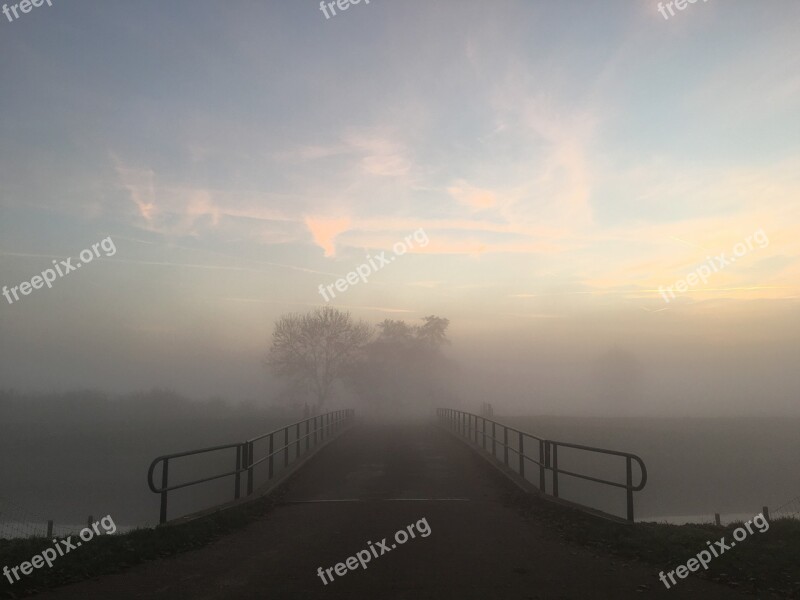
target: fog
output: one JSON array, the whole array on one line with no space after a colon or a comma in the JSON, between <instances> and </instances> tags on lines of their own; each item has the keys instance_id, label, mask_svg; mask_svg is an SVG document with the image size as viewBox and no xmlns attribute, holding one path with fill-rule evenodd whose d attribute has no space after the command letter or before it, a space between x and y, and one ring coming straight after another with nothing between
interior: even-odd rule
<instances>
[{"instance_id":1,"label":"fog","mask_svg":"<svg viewBox=\"0 0 800 600\"><path fill-rule=\"evenodd\" d=\"M447 333L452 343L443 349L458 373L446 373L447 385L462 406L476 407L486 400L505 411L542 415L685 416L800 415L800 370L800 316L792 302L753 302L734 311L728 302L699 303L679 310L653 312L614 306L583 313L576 310L558 317L532 319L471 313L454 305L451 313L440 313L452 321ZM65 391L88 388L126 394L160 386L197 399L219 396L232 403L251 401L265 406L281 404L282 382L263 367L273 326L268 317L247 312L255 319L247 333L235 338L228 331L238 329L241 316L231 323L223 313L215 321L197 323L204 334L175 335L119 331L102 322L55 318L20 332L18 323L4 322L9 341L0 347L0 380L5 388L31 392ZM375 324L374 313L353 310L353 315ZM341 389L338 400L345 405L349 392Z\"/></svg>"},{"instance_id":2,"label":"fog","mask_svg":"<svg viewBox=\"0 0 800 600\"><path fill-rule=\"evenodd\" d=\"M1 17L0 221L0 538L40 534L50 518L61 533L93 516L112 515L121 529L157 524L160 498L147 487L148 466L160 455L249 440L329 411L353 407L365 428L380 422L434 425L438 407L478 413L542 438L634 453L648 465L649 485L636 496L637 519L693 521L778 507L800 494L800 152L799 3L693 2L667 20L653 2L440 1L370 2L330 18L313 2L55 2L14 19ZM171 494L170 519L231 501L232 486L227 479ZM622 492L568 479L562 486L563 497L619 516ZM211 458L175 460L169 476L180 483L239 465L235 447ZM619 478L620 464L563 451L561 466Z\"/></svg>"}]
</instances>

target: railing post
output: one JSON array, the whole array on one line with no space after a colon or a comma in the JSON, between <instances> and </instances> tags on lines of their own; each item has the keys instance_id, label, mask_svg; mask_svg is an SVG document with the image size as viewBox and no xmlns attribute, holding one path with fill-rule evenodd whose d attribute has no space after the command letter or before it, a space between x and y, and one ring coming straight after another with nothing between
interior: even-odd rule
<instances>
[{"instance_id":1,"label":"railing post","mask_svg":"<svg viewBox=\"0 0 800 600\"><path fill-rule=\"evenodd\" d=\"M508 427L504 425L504 463L507 467L509 463L508 458Z\"/></svg>"},{"instance_id":2,"label":"railing post","mask_svg":"<svg viewBox=\"0 0 800 600\"><path fill-rule=\"evenodd\" d=\"M299 421L296 425L296 459L298 459L300 455L300 425Z\"/></svg>"},{"instance_id":3,"label":"railing post","mask_svg":"<svg viewBox=\"0 0 800 600\"><path fill-rule=\"evenodd\" d=\"M314 445L316 448L318 437L318 418L316 415L313 417L314 421Z\"/></svg>"},{"instance_id":4,"label":"railing post","mask_svg":"<svg viewBox=\"0 0 800 600\"><path fill-rule=\"evenodd\" d=\"M496 458L496 424L493 420L492 425L492 450L493 458Z\"/></svg>"},{"instance_id":5,"label":"railing post","mask_svg":"<svg viewBox=\"0 0 800 600\"><path fill-rule=\"evenodd\" d=\"M626 459L626 484L627 506L627 520L633 522L634 520L633 494L632 475L632 459L629 455Z\"/></svg>"},{"instance_id":6,"label":"railing post","mask_svg":"<svg viewBox=\"0 0 800 600\"><path fill-rule=\"evenodd\" d=\"M556 443L552 443L552 459L553 481L553 496L557 498L559 493L558 486L558 461L557 450L558 446Z\"/></svg>"},{"instance_id":7,"label":"railing post","mask_svg":"<svg viewBox=\"0 0 800 600\"><path fill-rule=\"evenodd\" d=\"M237 501L240 497L240 476L242 461L242 446L240 443L236 448L235 487L235 498Z\"/></svg>"},{"instance_id":8,"label":"railing post","mask_svg":"<svg viewBox=\"0 0 800 600\"><path fill-rule=\"evenodd\" d=\"M288 426L284 428L284 468L288 467L289 461L289 430Z\"/></svg>"},{"instance_id":9,"label":"railing post","mask_svg":"<svg viewBox=\"0 0 800 600\"><path fill-rule=\"evenodd\" d=\"M482 419L482 435L483 441L482 445L484 452L486 449L486 420L484 416Z\"/></svg>"},{"instance_id":10,"label":"railing post","mask_svg":"<svg viewBox=\"0 0 800 600\"><path fill-rule=\"evenodd\" d=\"M246 457L245 462L248 467L247 495L251 495L253 492L254 479L253 458L254 451L253 450L253 442L247 442L246 447Z\"/></svg>"},{"instance_id":11,"label":"railing post","mask_svg":"<svg viewBox=\"0 0 800 600\"><path fill-rule=\"evenodd\" d=\"M268 469L268 479L272 479L273 475L274 459L273 453L274 445L274 439L273 441L274 434L270 432L269 437L269 446Z\"/></svg>"},{"instance_id":12,"label":"railing post","mask_svg":"<svg viewBox=\"0 0 800 600\"><path fill-rule=\"evenodd\" d=\"M525 478L524 463L524 439L523 434L520 430L518 437L519 462L519 471L520 475L523 479Z\"/></svg>"},{"instance_id":13,"label":"railing post","mask_svg":"<svg viewBox=\"0 0 800 600\"><path fill-rule=\"evenodd\" d=\"M162 478L162 483L161 487L163 491L161 492L160 515L160 524L164 524L167 520L167 497L168 493L165 488L168 488L168 467L169 459L163 459Z\"/></svg>"},{"instance_id":14,"label":"railing post","mask_svg":"<svg viewBox=\"0 0 800 600\"><path fill-rule=\"evenodd\" d=\"M305 440L306 452L308 452L310 445L310 422L307 418L305 422L306 428L306 432Z\"/></svg>"},{"instance_id":15,"label":"railing post","mask_svg":"<svg viewBox=\"0 0 800 600\"><path fill-rule=\"evenodd\" d=\"M546 493L546 480L545 476L546 464L546 458L545 443L543 440L539 440L539 487L541 493Z\"/></svg>"}]
</instances>

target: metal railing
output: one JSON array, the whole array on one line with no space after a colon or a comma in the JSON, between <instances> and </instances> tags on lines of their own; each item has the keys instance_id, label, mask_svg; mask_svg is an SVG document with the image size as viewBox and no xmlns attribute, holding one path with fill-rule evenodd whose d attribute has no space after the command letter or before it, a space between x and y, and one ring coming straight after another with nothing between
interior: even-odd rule
<instances>
[{"instance_id":1,"label":"metal railing","mask_svg":"<svg viewBox=\"0 0 800 600\"><path fill-rule=\"evenodd\" d=\"M552 497L559 497L559 474L626 489L627 520L634 522L633 493L643 489L647 481L647 473L645 465L641 458L633 454L613 450L544 439L475 414L448 408L438 408L437 413L440 423L478 445L481 437L483 450L487 451L487 437L491 442L491 455L497 459L496 448L498 444L503 447L503 463L509 468L509 451L517 454L518 460L517 472L525 479L525 466L526 460L539 466L539 490L546 495L546 471L552 471ZM626 464L626 476L625 483L616 482L562 469L558 465L558 451L559 447L601 454L624 457ZM538 458L528 455L525 450L525 439L532 439L534 448L538 445ZM639 464L641 479L638 485L633 486L633 461ZM517 447L509 446L509 431L517 438ZM502 429L502 441L497 436L497 428ZM491 425L491 433L487 429L487 424Z\"/></svg>"},{"instance_id":2,"label":"metal railing","mask_svg":"<svg viewBox=\"0 0 800 600\"><path fill-rule=\"evenodd\" d=\"M287 468L290 463L290 449L294 447L295 460L322 442L342 431L355 417L355 409L343 409L308 418L242 442L222 445L159 456L151 462L148 472L148 485L151 491L161 495L160 514L159 522L163 525L167 520L168 492L228 477L234 476L234 499L238 500L240 496L241 475L245 472L247 477L246 494L251 496L254 485L254 467L267 461L268 481L274 477L274 463L276 455L283 453L283 467ZM184 483L169 486L169 471L170 461L178 458L222 451L235 449L235 463L232 470ZM268 439L268 453L261 458L255 459L254 444L263 439ZM153 478L157 463L163 463L161 474L161 487L156 487ZM275 449L275 437L283 433L283 445ZM294 429L293 439L290 443L290 433Z\"/></svg>"}]
</instances>

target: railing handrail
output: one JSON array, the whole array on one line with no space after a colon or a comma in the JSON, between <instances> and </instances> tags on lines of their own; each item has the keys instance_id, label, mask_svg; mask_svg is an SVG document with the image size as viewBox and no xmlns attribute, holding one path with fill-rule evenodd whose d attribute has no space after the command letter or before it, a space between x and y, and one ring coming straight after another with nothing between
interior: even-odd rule
<instances>
[{"instance_id":1,"label":"railing handrail","mask_svg":"<svg viewBox=\"0 0 800 600\"><path fill-rule=\"evenodd\" d=\"M627 493L627 516L629 521L633 521L633 492L640 491L645 487L647 480L647 471L643 460L637 455L627 452L542 438L477 414L450 408L437 408L437 415L441 418L449 418L450 424L454 426L456 432L466 436L471 442L474 434L474 441L477 445L479 435L483 437L483 449L486 450L486 439L492 440L492 455L496 458L495 445L499 443L504 450L504 464L509 467L508 455L509 451L518 455L520 476L524 477L525 459L539 466L540 473L539 490L547 494L544 472L549 470L553 475L552 495L558 498L558 475L563 474L582 479L625 489ZM626 482L622 483L558 468L558 447L570 448L584 451L623 457L626 461ZM525 453L524 442L525 437L539 441L539 460ZM632 461L639 465L641 477L639 484L633 486ZM515 432L518 436L519 450L508 445L508 431ZM495 438L496 426L503 428L503 440ZM487 424L492 424L491 434L487 433ZM482 421L482 428L478 430L478 420Z\"/></svg>"},{"instance_id":2,"label":"railing handrail","mask_svg":"<svg viewBox=\"0 0 800 600\"><path fill-rule=\"evenodd\" d=\"M447 409L449 410L453 410L460 413L476 416L486 422L491 423L507 428L507 429L539 441L548 441L544 438L541 438L535 435L528 432L523 431L494 420L486 418L480 415L474 413L470 413L463 411L459 411L456 409Z\"/></svg>"},{"instance_id":3,"label":"railing handrail","mask_svg":"<svg viewBox=\"0 0 800 600\"><path fill-rule=\"evenodd\" d=\"M552 440L545 440L549 443L554 445L599 453L619 456L630 458L638 463L641 471L641 479L640 483L632 488L633 491L640 491L644 488L647 481L647 473L645 465L642 459L637 455L632 453L570 443ZM572 475L577 477L588 478L588 476L573 473L560 469L559 472ZM610 481L593 479L595 481L600 481L612 485L617 485L621 487L626 487L626 485Z\"/></svg>"},{"instance_id":4,"label":"railing handrail","mask_svg":"<svg viewBox=\"0 0 800 600\"><path fill-rule=\"evenodd\" d=\"M240 474L247 472L247 495L253 494L253 468L265 461L269 460L269 479L273 474L273 459L278 453L285 452L284 467L289 465L289 448L296 445L296 459L300 456L301 441L305 440L306 452L310 447L310 440L313 435L315 447L317 443L317 434L320 433L319 441L326 439L326 429L329 438L333 428L354 417L355 409L342 409L313 416L284 426L242 442L225 444L192 450L161 455L154 459L149 466L147 480L148 486L153 493L161 494L161 508L160 523L166 523L167 494L171 491L235 475L235 499L240 498ZM168 482L168 472L169 460L229 449L236 449L236 464L234 470L170 486ZM253 443L269 437L270 442L268 454L254 462ZM153 480L155 469L162 462L162 484L158 488ZM273 448L273 439L279 432L284 432L284 445L277 449ZM296 430L295 440L289 443L289 429ZM304 435L300 435L301 425L306 425ZM308 424L314 422L313 430Z\"/></svg>"},{"instance_id":5,"label":"railing handrail","mask_svg":"<svg viewBox=\"0 0 800 600\"><path fill-rule=\"evenodd\" d=\"M156 458L152 461L148 471L148 484L152 492L156 493L160 493L164 491L170 491L174 489L179 489L179 487L185 487L210 480L210 479L199 480L163 489L155 487L152 477L157 464L165 460L200 454L210 452L226 449L241 447L241 443L232 443L188 451L162 455ZM212 478L217 478L233 474L234 472L225 475L215 476Z\"/></svg>"}]
</instances>

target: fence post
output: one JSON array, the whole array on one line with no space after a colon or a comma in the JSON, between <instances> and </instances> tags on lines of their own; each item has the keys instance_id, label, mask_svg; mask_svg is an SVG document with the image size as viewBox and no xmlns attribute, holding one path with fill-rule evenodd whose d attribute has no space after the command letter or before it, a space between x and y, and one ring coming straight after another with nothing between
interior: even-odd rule
<instances>
[{"instance_id":1,"label":"fence post","mask_svg":"<svg viewBox=\"0 0 800 600\"><path fill-rule=\"evenodd\" d=\"M715 523L716 526L721 526L721 521L720 514L718 513L714 513Z\"/></svg>"},{"instance_id":2,"label":"fence post","mask_svg":"<svg viewBox=\"0 0 800 600\"><path fill-rule=\"evenodd\" d=\"M289 461L289 431L288 426L284 428L284 468L288 467Z\"/></svg>"},{"instance_id":3,"label":"fence post","mask_svg":"<svg viewBox=\"0 0 800 600\"><path fill-rule=\"evenodd\" d=\"M242 446L241 444L236 447L235 485L235 493L234 495L237 500L240 498L240 474L242 462Z\"/></svg>"},{"instance_id":4,"label":"fence post","mask_svg":"<svg viewBox=\"0 0 800 600\"><path fill-rule=\"evenodd\" d=\"M300 425L299 421L296 425L296 459L298 459L300 455Z\"/></svg>"},{"instance_id":5,"label":"fence post","mask_svg":"<svg viewBox=\"0 0 800 600\"><path fill-rule=\"evenodd\" d=\"M524 445L523 447L524 441L523 434L520 430L518 437L519 462L519 472L522 478L525 479L524 464Z\"/></svg>"},{"instance_id":6,"label":"fence post","mask_svg":"<svg viewBox=\"0 0 800 600\"><path fill-rule=\"evenodd\" d=\"M539 487L541 493L546 493L546 481L545 474L546 458L545 443L543 440L539 440Z\"/></svg>"},{"instance_id":7,"label":"fence post","mask_svg":"<svg viewBox=\"0 0 800 600\"><path fill-rule=\"evenodd\" d=\"M253 442L247 442L245 448L245 463L248 467L248 471L247 494L249 497L253 492L254 479L253 456L254 453L253 448Z\"/></svg>"},{"instance_id":8,"label":"fence post","mask_svg":"<svg viewBox=\"0 0 800 600\"><path fill-rule=\"evenodd\" d=\"M627 507L627 519L632 522L634 521L633 492L633 487L632 483L633 479L632 474L632 459L629 455L626 459L626 485Z\"/></svg>"},{"instance_id":9,"label":"fence post","mask_svg":"<svg viewBox=\"0 0 800 600\"><path fill-rule=\"evenodd\" d=\"M164 459L163 461L162 476L160 512L160 524L164 524L167 520L167 493L166 488L168 488L168 467L169 459Z\"/></svg>"},{"instance_id":10,"label":"fence post","mask_svg":"<svg viewBox=\"0 0 800 600\"><path fill-rule=\"evenodd\" d=\"M306 428L306 433L305 440L306 452L308 452L310 445L310 422L307 418L305 422Z\"/></svg>"},{"instance_id":11,"label":"fence post","mask_svg":"<svg viewBox=\"0 0 800 600\"><path fill-rule=\"evenodd\" d=\"M486 448L486 418L482 416L482 436L483 441L482 443L483 449L485 452Z\"/></svg>"},{"instance_id":12,"label":"fence post","mask_svg":"<svg viewBox=\"0 0 800 600\"><path fill-rule=\"evenodd\" d=\"M269 447L268 470L268 479L272 479L273 475L274 463L273 459L274 459L273 455L274 443L273 437L274 437L273 433L269 433Z\"/></svg>"},{"instance_id":13,"label":"fence post","mask_svg":"<svg viewBox=\"0 0 800 600\"><path fill-rule=\"evenodd\" d=\"M504 462L505 466L508 466L508 427L504 425Z\"/></svg>"},{"instance_id":14,"label":"fence post","mask_svg":"<svg viewBox=\"0 0 800 600\"><path fill-rule=\"evenodd\" d=\"M48 520L47 523L47 538L51 538L53 534L53 520Z\"/></svg>"},{"instance_id":15,"label":"fence post","mask_svg":"<svg viewBox=\"0 0 800 600\"><path fill-rule=\"evenodd\" d=\"M88 517L87 524L87 528L91 528L92 524L94 523L94 519L92 515L89 515Z\"/></svg>"},{"instance_id":16,"label":"fence post","mask_svg":"<svg viewBox=\"0 0 800 600\"><path fill-rule=\"evenodd\" d=\"M769 510L767 506L763 506L762 509L762 513L765 519L768 521L770 520L770 515Z\"/></svg>"},{"instance_id":17,"label":"fence post","mask_svg":"<svg viewBox=\"0 0 800 600\"><path fill-rule=\"evenodd\" d=\"M493 420L492 425L492 450L493 458L496 458L496 424Z\"/></svg>"},{"instance_id":18,"label":"fence post","mask_svg":"<svg viewBox=\"0 0 800 600\"><path fill-rule=\"evenodd\" d=\"M550 442L549 441L549 445L551 449L552 462L553 476L553 496L557 498L558 496L558 471L557 444Z\"/></svg>"}]
</instances>

